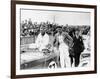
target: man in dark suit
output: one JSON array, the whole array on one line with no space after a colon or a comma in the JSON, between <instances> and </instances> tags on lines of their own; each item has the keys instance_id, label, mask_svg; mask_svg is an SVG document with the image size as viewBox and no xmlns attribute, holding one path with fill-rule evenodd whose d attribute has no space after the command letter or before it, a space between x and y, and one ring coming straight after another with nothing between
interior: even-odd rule
<instances>
[{"instance_id":1,"label":"man in dark suit","mask_svg":"<svg viewBox=\"0 0 100 79\"><path fill-rule=\"evenodd\" d=\"M74 53L75 63L75 67L77 67L79 65L80 61L80 56L81 54L84 50L84 45L82 37L80 34L80 32L81 31L77 30L75 32L75 37L73 38L74 46L73 44Z\"/></svg>"}]
</instances>

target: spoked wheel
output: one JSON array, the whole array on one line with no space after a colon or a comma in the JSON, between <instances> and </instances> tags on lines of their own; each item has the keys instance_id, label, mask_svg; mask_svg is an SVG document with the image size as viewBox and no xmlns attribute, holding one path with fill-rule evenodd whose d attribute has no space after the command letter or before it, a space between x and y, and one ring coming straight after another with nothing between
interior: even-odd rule
<instances>
[{"instance_id":1,"label":"spoked wheel","mask_svg":"<svg viewBox=\"0 0 100 79\"><path fill-rule=\"evenodd\" d=\"M48 66L49 69L53 69L57 68L57 65L55 61L51 61Z\"/></svg>"}]
</instances>

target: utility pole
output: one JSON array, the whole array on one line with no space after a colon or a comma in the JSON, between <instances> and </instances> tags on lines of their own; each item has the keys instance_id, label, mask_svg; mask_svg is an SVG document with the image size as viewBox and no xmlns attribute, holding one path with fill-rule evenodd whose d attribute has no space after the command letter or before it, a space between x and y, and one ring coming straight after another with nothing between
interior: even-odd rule
<instances>
[{"instance_id":1,"label":"utility pole","mask_svg":"<svg viewBox=\"0 0 100 79\"><path fill-rule=\"evenodd\" d=\"M55 24L55 14L53 17L53 21Z\"/></svg>"}]
</instances>

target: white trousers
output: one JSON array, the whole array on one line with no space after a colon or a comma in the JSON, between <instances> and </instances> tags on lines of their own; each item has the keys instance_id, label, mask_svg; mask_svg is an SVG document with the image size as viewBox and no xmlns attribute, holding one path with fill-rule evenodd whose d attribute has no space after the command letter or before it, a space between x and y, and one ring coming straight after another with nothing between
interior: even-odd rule
<instances>
[{"instance_id":1,"label":"white trousers","mask_svg":"<svg viewBox=\"0 0 100 79\"><path fill-rule=\"evenodd\" d=\"M69 56L68 47L65 43L61 43L59 47L60 55L60 60L61 68L66 68L71 67L71 65Z\"/></svg>"}]
</instances>

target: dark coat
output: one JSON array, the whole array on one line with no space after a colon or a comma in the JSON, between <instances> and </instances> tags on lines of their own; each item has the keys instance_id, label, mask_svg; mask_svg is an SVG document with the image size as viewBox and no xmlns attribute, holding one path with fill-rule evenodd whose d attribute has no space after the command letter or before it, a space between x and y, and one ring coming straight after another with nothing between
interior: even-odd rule
<instances>
[{"instance_id":1,"label":"dark coat","mask_svg":"<svg viewBox=\"0 0 100 79\"><path fill-rule=\"evenodd\" d=\"M80 53L83 52L84 48L85 50L83 40L81 36L79 36L79 38L74 37L73 39L74 45L73 44L74 53L78 54L82 54Z\"/></svg>"}]
</instances>

